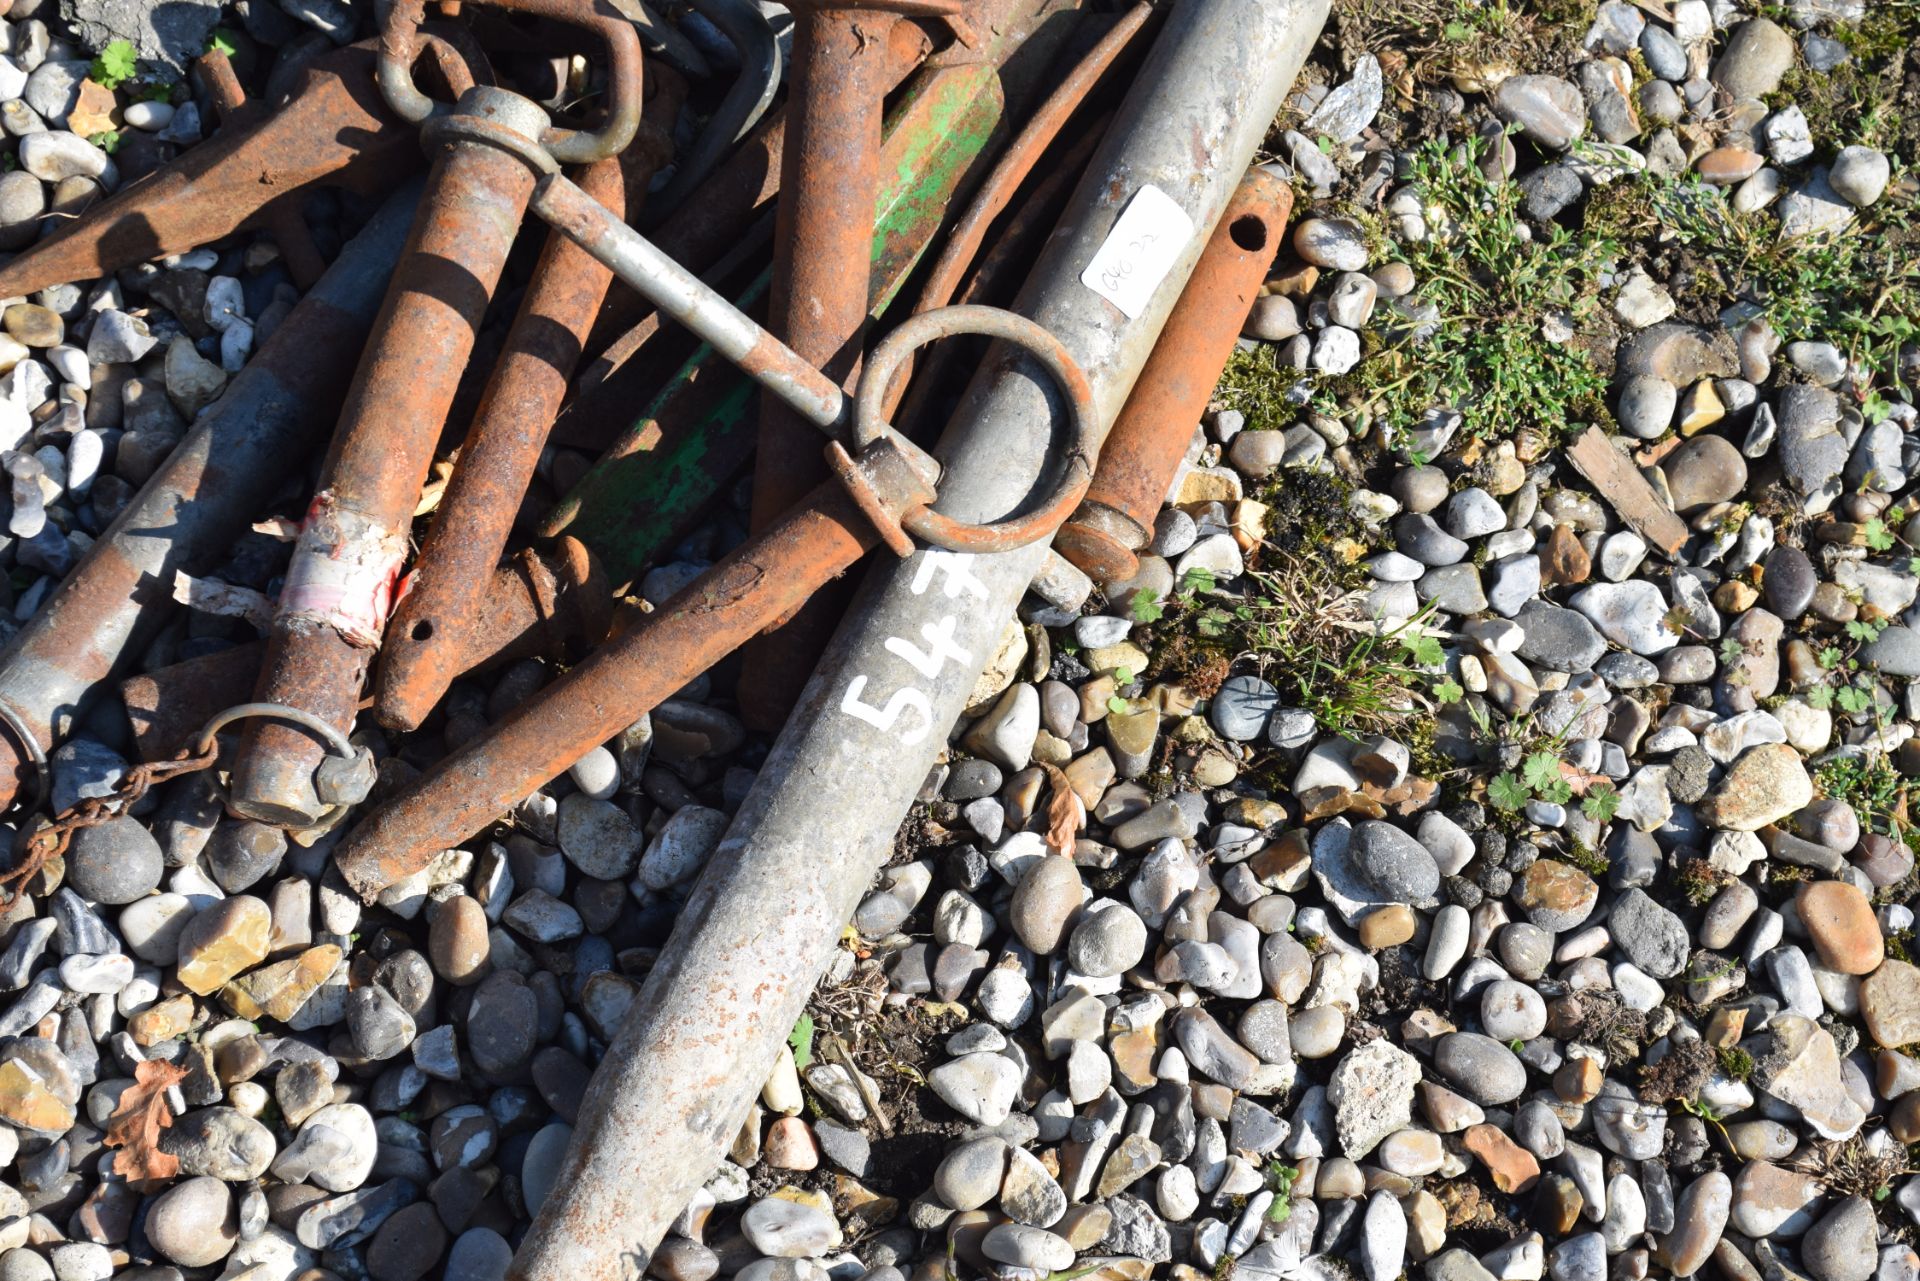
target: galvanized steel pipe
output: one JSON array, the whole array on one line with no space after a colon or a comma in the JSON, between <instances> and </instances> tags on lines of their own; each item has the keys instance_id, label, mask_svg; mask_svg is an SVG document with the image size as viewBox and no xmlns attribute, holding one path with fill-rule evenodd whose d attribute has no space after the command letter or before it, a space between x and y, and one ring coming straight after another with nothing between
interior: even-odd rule
<instances>
[{"instance_id":1,"label":"galvanized steel pipe","mask_svg":"<svg viewBox=\"0 0 1920 1281\"><path fill-rule=\"evenodd\" d=\"M560 1178L516 1256L512 1277L596 1281L631 1275L722 1156L859 900L1047 547L1038 545L983 557L930 551L874 568L726 836L705 870L618 1037L590 1085ZM1176 7L1015 307L1061 338L1091 379L1102 422L1110 422L1129 392L1209 234L1324 23L1328 0L1188 0ZM940 507L950 515L987 521L1019 509L1045 480L1038 473L1062 421L1043 373L999 347L985 361L947 435ZM1143 269L1144 256L1106 243L1125 209L1150 185L1181 210L1189 224L1176 253ZM1088 266L1116 254L1159 279L1149 291L1127 295L1131 316L1081 280Z\"/></svg>"}]
</instances>

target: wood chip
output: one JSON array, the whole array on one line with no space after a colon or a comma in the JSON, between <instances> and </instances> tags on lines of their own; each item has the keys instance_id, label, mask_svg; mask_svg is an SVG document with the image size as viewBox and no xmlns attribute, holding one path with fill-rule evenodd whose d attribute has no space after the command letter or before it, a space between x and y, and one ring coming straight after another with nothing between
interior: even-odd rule
<instances>
[{"instance_id":1,"label":"wood chip","mask_svg":"<svg viewBox=\"0 0 1920 1281\"><path fill-rule=\"evenodd\" d=\"M1687 541L1688 530L1677 514L1661 502L1651 483L1637 470L1631 459L1617 449L1598 427L1589 427L1566 451L1567 458L1628 526L1671 559Z\"/></svg>"}]
</instances>

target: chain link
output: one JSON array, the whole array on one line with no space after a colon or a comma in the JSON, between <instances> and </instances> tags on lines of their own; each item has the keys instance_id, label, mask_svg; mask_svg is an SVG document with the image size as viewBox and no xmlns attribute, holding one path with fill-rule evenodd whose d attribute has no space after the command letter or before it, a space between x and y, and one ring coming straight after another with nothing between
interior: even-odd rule
<instances>
[{"instance_id":1,"label":"chain link","mask_svg":"<svg viewBox=\"0 0 1920 1281\"><path fill-rule=\"evenodd\" d=\"M155 784L212 767L218 760L219 748L210 734L169 760L142 764L131 768L108 796L84 798L63 813L33 829L16 848L17 866L0 877L0 889L6 903L14 902L24 885L50 861L64 854L75 832L97 826L127 814Z\"/></svg>"}]
</instances>

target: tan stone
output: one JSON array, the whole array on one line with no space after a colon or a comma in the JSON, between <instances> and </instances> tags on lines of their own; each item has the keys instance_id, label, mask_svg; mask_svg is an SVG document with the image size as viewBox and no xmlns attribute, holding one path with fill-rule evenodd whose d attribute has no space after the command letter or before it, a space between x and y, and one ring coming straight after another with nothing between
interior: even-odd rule
<instances>
[{"instance_id":1,"label":"tan stone","mask_svg":"<svg viewBox=\"0 0 1920 1281\"><path fill-rule=\"evenodd\" d=\"M1899 960L1887 959L1860 985L1861 1013L1876 1043L1891 1048L1920 1043L1920 968Z\"/></svg>"},{"instance_id":2,"label":"tan stone","mask_svg":"<svg viewBox=\"0 0 1920 1281\"><path fill-rule=\"evenodd\" d=\"M1311 855L1308 834L1305 829L1288 829L1248 860L1248 868L1261 884L1283 893L1291 893L1302 887L1311 868Z\"/></svg>"},{"instance_id":3,"label":"tan stone","mask_svg":"<svg viewBox=\"0 0 1920 1281\"><path fill-rule=\"evenodd\" d=\"M1870 975L1885 957L1884 940L1870 900L1856 886L1840 880L1803 883L1796 896L1796 906L1824 965L1843 974Z\"/></svg>"},{"instance_id":4,"label":"tan stone","mask_svg":"<svg viewBox=\"0 0 1920 1281\"><path fill-rule=\"evenodd\" d=\"M336 945L326 944L309 948L296 957L262 967L227 983L222 990L222 1000L238 1017L254 1020L264 1017L283 1022L289 1021L339 965L343 952Z\"/></svg>"},{"instance_id":5,"label":"tan stone","mask_svg":"<svg viewBox=\"0 0 1920 1281\"><path fill-rule=\"evenodd\" d=\"M1591 572L1591 557L1569 524L1557 524L1549 536L1541 557L1542 582L1546 585L1571 585L1586 582Z\"/></svg>"},{"instance_id":6,"label":"tan stone","mask_svg":"<svg viewBox=\"0 0 1920 1281\"><path fill-rule=\"evenodd\" d=\"M265 960L269 953L272 923L271 912L265 901L242 894L217 901L193 917L180 937L177 976L182 986L199 995L210 995L246 969Z\"/></svg>"},{"instance_id":7,"label":"tan stone","mask_svg":"<svg viewBox=\"0 0 1920 1281\"><path fill-rule=\"evenodd\" d=\"M129 1019L127 1028L138 1046L148 1047L184 1034L191 1027L194 1011L192 998L183 994L159 1002Z\"/></svg>"},{"instance_id":8,"label":"tan stone","mask_svg":"<svg viewBox=\"0 0 1920 1281\"><path fill-rule=\"evenodd\" d=\"M81 82L75 106L69 114L66 128L81 137L90 139L99 134L117 132L119 109L114 92L89 79Z\"/></svg>"},{"instance_id":9,"label":"tan stone","mask_svg":"<svg viewBox=\"0 0 1920 1281\"><path fill-rule=\"evenodd\" d=\"M63 1133L75 1124L76 1117L74 1107L58 1097L39 1074L20 1056L0 1062L0 1118L19 1128L56 1134Z\"/></svg>"},{"instance_id":10,"label":"tan stone","mask_svg":"<svg viewBox=\"0 0 1920 1281\"><path fill-rule=\"evenodd\" d=\"M1702 379L1681 395L1678 408L1679 432L1684 437L1692 437L1725 418L1726 409L1718 394L1712 379Z\"/></svg>"},{"instance_id":11,"label":"tan stone","mask_svg":"<svg viewBox=\"0 0 1920 1281\"><path fill-rule=\"evenodd\" d=\"M1389 904L1370 912L1360 923L1358 931L1362 946L1375 951L1405 943L1412 939L1416 925L1413 911L1405 904Z\"/></svg>"},{"instance_id":12,"label":"tan stone","mask_svg":"<svg viewBox=\"0 0 1920 1281\"><path fill-rule=\"evenodd\" d=\"M1718 788L1698 806L1699 816L1710 826L1732 831L1756 831L1802 808L1813 799L1813 784L1797 751L1791 745L1780 743L1753 747L1736 759Z\"/></svg>"},{"instance_id":13,"label":"tan stone","mask_svg":"<svg viewBox=\"0 0 1920 1281\"><path fill-rule=\"evenodd\" d=\"M1567 1059L1553 1075L1553 1086L1556 1096L1569 1103L1585 1103L1597 1096L1603 1079L1603 1074L1597 1062L1584 1056L1575 1056Z\"/></svg>"}]
</instances>

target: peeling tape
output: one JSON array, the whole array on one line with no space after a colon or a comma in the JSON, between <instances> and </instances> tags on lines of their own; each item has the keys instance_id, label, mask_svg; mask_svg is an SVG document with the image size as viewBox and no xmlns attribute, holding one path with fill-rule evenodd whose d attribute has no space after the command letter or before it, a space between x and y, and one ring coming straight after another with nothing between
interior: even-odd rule
<instances>
[{"instance_id":1,"label":"peeling tape","mask_svg":"<svg viewBox=\"0 0 1920 1281\"><path fill-rule=\"evenodd\" d=\"M407 541L404 532L389 531L357 512L334 506L331 493L321 492L310 507L290 563L279 603L282 620L307 620L331 627L352 645L376 648L395 602L395 586L406 559Z\"/></svg>"}]
</instances>

